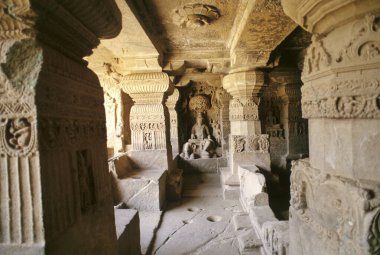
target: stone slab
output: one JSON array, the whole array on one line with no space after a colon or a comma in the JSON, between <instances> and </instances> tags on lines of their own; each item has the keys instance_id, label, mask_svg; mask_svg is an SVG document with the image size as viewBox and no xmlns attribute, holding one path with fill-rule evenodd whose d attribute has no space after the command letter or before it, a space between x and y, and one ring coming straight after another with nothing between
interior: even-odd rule
<instances>
[{"instance_id":1,"label":"stone slab","mask_svg":"<svg viewBox=\"0 0 380 255\"><path fill-rule=\"evenodd\" d=\"M115 219L116 231L118 243L118 255L137 255L141 254L140 239L140 223L139 216L137 210L131 209L115 209Z\"/></svg>"},{"instance_id":2,"label":"stone slab","mask_svg":"<svg viewBox=\"0 0 380 255\"><path fill-rule=\"evenodd\" d=\"M172 155L166 150L147 150L143 151L131 151L127 152L128 157L129 155L130 163L133 169L155 169L160 170L162 169L169 170L170 166L169 168L168 162L172 160Z\"/></svg>"},{"instance_id":3,"label":"stone slab","mask_svg":"<svg viewBox=\"0 0 380 255\"><path fill-rule=\"evenodd\" d=\"M167 171L150 170L149 169L145 170L141 170L137 171L129 172L127 178L121 179L114 178L114 188L115 195L117 202L123 202L128 208L132 208L136 209L140 211L157 211L162 210L165 204L166 198L166 185Z\"/></svg>"},{"instance_id":4,"label":"stone slab","mask_svg":"<svg viewBox=\"0 0 380 255\"><path fill-rule=\"evenodd\" d=\"M217 173L219 168L227 166L227 159L223 157L219 157L221 158L199 159L192 159L186 160L182 158L178 158L178 161L179 167L183 169L185 173Z\"/></svg>"},{"instance_id":5,"label":"stone slab","mask_svg":"<svg viewBox=\"0 0 380 255\"><path fill-rule=\"evenodd\" d=\"M252 230L242 235L238 236L237 241L238 239L239 249L242 254L243 252L246 254L248 253L246 252L251 252L252 254L259 253L262 246L262 242L253 229Z\"/></svg>"},{"instance_id":6,"label":"stone slab","mask_svg":"<svg viewBox=\"0 0 380 255\"><path fill-rule=\"evenodd\" d=\"M264 175L260 173L258 168L253 165L248 166L239 166L238 168L240 183L241 184L240 189L240 200L246 212L249 210L250 205L258 206L262 206L269 205L269 201L267 193L265 193L266 185L266 181Z\"/></svg>"},{"instance_id":7,"label":"stone slab","mask_svg":"<svg viewBox=\"0 0 380 255\"><path fill-rule=\"evenodd\" d=\"M155 239L155 235L157 231L160 226L160 223L162 216L163 213L159 211L158 212L142 211L144 212L139 212L140 216L140 232L141 246L142 254L149 254L149 253L152 248L153 243Z\"/></svg>"},{"instance_id":8,"label":"stone slab","mask_svg":"<svg viewBox=\"0 0 380 255\"><path fill-rule=\"evenodd\" d=\"M274 221L279 221L275 216L273 212L269 206L251 206L249 212L249 216L252 224L257 233L262 233L262 229L263 225L265 222ZM260 236L263 234L259 234Z\"/></svg>"},{"instance_id":9,"label":"stone slab","mask_svg":"<svg viewBox=\"0 0 380 255\"><path fill-rule=\"evenodd\" d=\"M237 214L233 215L232 219L234 226L235 231L241 230L252 229L252 227L249 216L247 213L243 213L245 214Z\"/></svg>"}]
</instances>

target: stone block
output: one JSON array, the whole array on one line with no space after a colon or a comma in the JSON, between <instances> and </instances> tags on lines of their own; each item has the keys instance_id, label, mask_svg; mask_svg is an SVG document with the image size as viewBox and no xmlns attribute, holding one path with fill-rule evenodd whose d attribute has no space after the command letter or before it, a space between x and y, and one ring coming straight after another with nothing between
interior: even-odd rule
<instances>
[{"instance_id":1,"label":"stone block","mask_svg":"<svg viewBox=\"0 0 380 255\"><path fill-rule=\"evenodd\" d=\"M262 228L264 224L265 223L271 221L278 221L269 205L267 206L251 206L249 210L249 216L252 224L257 233L261 236L262 236Z\"/></svg>"},{"instance_id":2,"label":"stone block","mask_svg":"<svg viewBox=\"0 0 380 255\"><path fill-rule=\"evenodd\" d=\"M240 185L240 200L243 207L245 211L249 210L250 206L265 206L269 205L268 195L265 191L266 187L266 183L265 178L263 174L259 173L259 169L255 166L239 166L238 169L239 173Z\"/></svg>"},{"instance_id":3,"label":"stone block","mask_svg":"<svg viewBox=\"0 0 380 255\"><path fill-rule=\"evenodd\" d=\"M170 170L171 165L170 167L167 163L172 161L172 155L169 155L167 150L147 150L143 151L131 151L127 152L127 154L130 160L131 165L133 169L145 169Z\"/></svg>"},{"instance_id":4,"label":"stone block","mask_svg":"<svg viewBox=\"0 0 380 255\"><path fill-rule=\"evenodd\" d=\"M262 242L253 229L247 233L241 235L237 237L238 242L239 246L240 253L249 254L260 254L260 249L262 246Z\"/></svg>"},{"instance_id":5,"label":"stone block","mask_svg":"<svg viewBox=\"0 0 380 255\"><path fill-rule=\"evenodd\" d=\"M223 194L223 198L226 200L238 200L240 195L240 190L238 176L232 174L229 167L224 167L220 169L220 173L221 183Z\"/></svg>"},{"instance_id":6,"label":"stone block","mask_svg":"<svg viewBox=\"0 0 380 255\"><path fill-rule=\"evenodd\" d=\"M183 186L183 170L181 169L175 169L177 170L173 171L169 174L168 175L167 179L166 192L168 200L169 200L173 201L178 200L181 198Z\"/></svg>"},{"instance_id":7,"label":"stone block","mask_svg":"<svg viewBox=\"0 0 380 255\"><path fill-rule=\"evenodd\" d=\"M232 216L232 219L234 226L235 231L243 230L252 229L252 226L249 217L250 216L246 213L242 213L244 214L236 214Z\"/></svg>"},{"instance_id":8,"label":"stone block","mask_svg":"<svg viewBox=\"0 0 380 255\"><path fill-rule=\"evenodd\" d=\"M118 255L137 255L141 254L140 237L140 222L139 215L137 211L133 209L115 209L115 219L116 231L118 243Z\"/></svg>"},{"instance_id":9,"label":"stone block","mask_svg":"<svg viewBox=\"0 0 380 255\"><path fill-rule=\"evenodd\" d=\"M130 172L127 178L119 179L115 178L115 194L117 202L123 202L129 208L133 208L139 210L155 211L162 210L165 204L166 192L166 187L167 171L163 171L153 170L147 169L149 170L137 170Z\"/></svg>"},{"instance_id":10,"label":"stone block","mask_svg":"<svg viewBox=\"0 0 380 255\"><path fill-rule=\"evenodd\" d=\"M284 255L288 254L289 242L289 221L276 221L274 222L270 221L263 224L263 229L261 239L263 243L263 246L267 254L273 254Z\"/></svg>"},{"instance_id":11,"label":"stone block","mask_svg":"<svg viewBox=\"0 0 380 255\"><path fill-rule=\"evenodd\" d=\"M179 167L182 168L185 172L186 173L217 173L220 167L224 167L228 164L226 158L219 158L201 159L203 158L197 159L190 159L186 160L182 158L178 158Z\"/></svg>"},{"instance_id":12,"label":"stone block","mask_svg":"<svg viewBox=\"0 0 380 255\"><path fill-rule=\"evenodd\" d=\"M230 155L231 165L233 173L237 173L239 164L240 165L255 165L258 167L267 171L271 171L271 166L270 155L269 153L253 152L245 152L235 153L231 152Z\"/></svg>"}]
</instances>

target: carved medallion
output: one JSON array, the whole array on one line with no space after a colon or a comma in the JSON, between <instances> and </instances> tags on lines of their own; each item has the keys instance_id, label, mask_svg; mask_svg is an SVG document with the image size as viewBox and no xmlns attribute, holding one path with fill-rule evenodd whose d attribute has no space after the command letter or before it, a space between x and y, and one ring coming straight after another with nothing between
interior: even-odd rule
<instances>
[{"instance_id":1,"label":"carved medallion","mask_svg":"<svg viewBox=\"0 0 380 255\"><path fill-rule=\"evenodd\" d=\"M17 118L15 119L2 119L0 122L0 132L3 139L0 145L4 148L8 155L13 156L23 156L27 155L34 149L35 139L35 129L27 118Z\"/></svg>"},{"instance_id":2,"label":"carved medallion","mask_svg":"<svg viewBox=\"0 0 380 255\"><path fill-rule=\"evenodd\" d=\"M208 25L216 20L221 16L219 10L215 7L210 5L206 5L198 3L194 4L188 4L175 10L172 18L174 23L179 26L183 28L197 28L202 27Z\"/></svg>"}]
</instances>

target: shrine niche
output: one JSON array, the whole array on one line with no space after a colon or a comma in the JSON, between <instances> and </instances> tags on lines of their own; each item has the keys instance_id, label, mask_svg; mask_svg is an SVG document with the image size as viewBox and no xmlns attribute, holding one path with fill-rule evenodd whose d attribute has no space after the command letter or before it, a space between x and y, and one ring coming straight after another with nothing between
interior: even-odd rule
<instances>
[{"instance_id":1,"label":"shrine niche","mask_svg":"<svg viewBox=\"0 0 380 255\"><path fill-rule=\"evenodd\" d=\"M214 84L208 81L192 81L188 86L179 88L181 93L179 115L179 125L180 141L182 148L181 156L185 159L211 158L222 157L222 145L226 142L223 136L223 111L224 105L228 105L228 100L227 93L220 86L220 80ZM224 100L225 96L227 100Z\"/></svg>"}]
</instances>

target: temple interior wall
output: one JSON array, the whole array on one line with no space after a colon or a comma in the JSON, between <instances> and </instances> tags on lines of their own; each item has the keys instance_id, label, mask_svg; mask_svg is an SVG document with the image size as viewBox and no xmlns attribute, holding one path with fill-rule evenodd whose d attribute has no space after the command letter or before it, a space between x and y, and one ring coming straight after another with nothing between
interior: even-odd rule
<instances>
[{"instance_id":1,"label":"temple interior wall","mask_svg":"<svg viewBox=\"0 0 380 255\"><path fill-rule=\"evenodd\" d=\"M174 10L169 16L158 7L158 13L147 17L148 9L141 3L107 0L95 5L90 0L56 1L10 1L0 5L0 25L0 253L28 255L53 254L117 254L118 233L115 228L115 210L133 210L130 221L137 225L139 213L163 212L170 201L181 201L185 178L204 175L219 175L223 200L241 201L241 215L248 223L249 242L254 236L261 254L379 254L380 184L379 164L380 138L380 9L379 4L369 0L244 1L203 4L166 3ZM157 34L153 20L166 21L157 26L161 35L152 40ZM205 42L198 41L197 36L208 37ZM199 34L211 27L212 31Z\"/></svg>"}]
</instances>

